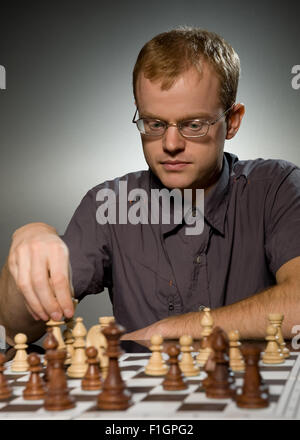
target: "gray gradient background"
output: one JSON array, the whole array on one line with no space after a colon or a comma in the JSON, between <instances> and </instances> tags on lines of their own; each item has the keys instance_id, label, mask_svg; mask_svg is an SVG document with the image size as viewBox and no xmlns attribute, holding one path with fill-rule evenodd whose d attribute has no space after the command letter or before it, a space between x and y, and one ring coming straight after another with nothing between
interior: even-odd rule
<instances>
[{"instance_id":1,"label":"gray gradient background","mask_svg":"<svg viewBox=\"0 0 300 440\"><path fill-rule=\"evenodd\" d=\"M135 109L131 85L131 73L137 55L143 44L155 35L179 25L195 25L218 33L231 43L240 56L242 71L237 101L245 103L246 113L240 131L234 139L226 142L225 149L238 155L240 159L263 158L282 158L300 165L300 91L291 87L291 67L300 63L300 8L298 0L282 2L266 1L170 1L115 1L111 3L91 1L41 1L27 1L25 7L13 1L0 9L0 64L5 66L7 74L7 89L0 92L0 167L1 207L0 262L2 266L8 253L12 233L17 228L32 221L42 221L53 225L62 234L81 199L90 188L103 181L133 171L146 168L139 135L131 121ZM99 317L112 313L108 295L103 294L86 297L78 307L76 316L83 316L87 328L97 323Z\"/></svg>"}]
</instances>

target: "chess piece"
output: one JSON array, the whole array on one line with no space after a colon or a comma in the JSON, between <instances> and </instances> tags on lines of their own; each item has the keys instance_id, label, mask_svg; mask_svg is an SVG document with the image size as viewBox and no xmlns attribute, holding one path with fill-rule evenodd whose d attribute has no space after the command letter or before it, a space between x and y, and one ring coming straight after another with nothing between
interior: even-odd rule
<instances>
[{"instance_id":1,"label":"chess piece","mask_svg":"<svg viewBox=\"0 0 300 440\"><path fill-rule=\"evenodd\" d=\"M86 353L88 366L87 371L81 383L81 388L84 390L99 390L102 386L102 382L100 374L100 370L97 357L97 349L93 346L86 348Z\"/></svg>"},{"instance_id":2,"label":"chess piece","mask_svg":"<svg viewBox=\"0 0 300 440\"><path fill-rule=\"evenodd\" d=\"M162 348L163 338L159 335L153 335L151 338L151 344L150 349L152 352L152 354L147 365L145 369L145 374L153 376L157 376L164 375L167 373L168 368L162 356Z\"/></svg>"},{"instance_id":3,"label":"chess piece","mask_svg":"<svg viewBox=\"0 0 300 440\"><path fill-rule=\"evenodd\" d=\"M64 364L66 357L66 350L48 350L47 356L51 373L49 376L49 380L48 384L45 398L44 403L44 409L52 411L57 411L69 409L75 407L75 401L73 397L69 395L69 390L67 384L67 379L64 368Z\"/></svg>"},{"instance_id":4,"label":"chess piece","mask_svg":"<svg viewBox=\"0 0 300 440\"><path fill-rule=\"evenodd\" d=\"M179 342L181 347L181 351L182 355L181 360L179 363L179 366L182 372L186 377L195 376L199 374L200 370L193 358L192 356L193 346L192 348L193 341L192 337L189 335L184 335L180 337Z\"/></svg>"},{"instance_id":5,"label":"chess piece","mask_svg":"<svg viewBox=\"0 0 300 440\"><path fill-rule=\"evenodd\" d=\"M201 383L203 388L205 389L211 384L212 376L212 372L214 371L216 363L215 364L214 356L214 352L212 351L209 356L209 357L204 366L204 370L207 376L203 379Z\"/></svg>"},{"instance_id":6,"label":"chess piece","mask_svg":"<svg viewBox=\"0 0 300 440\"><path fill-rule=\"evenodd\" d=\"M47 358L47 354L49 350L53 350L57 349L58 345L58 343L54 335L53 336L53 331L52 327L48 327L47 330L46 336L43 343L43 347L45 350L44 363L45 369L44 376L43 378L44 382L48 382L49 378L50 369L49 368Z\"/></svg>"},{"instance_id":7,"label":"chess piece","mask_svg":"<svg viewBox=\"0 0 300 440\"><path fill-rule=\"evenodd\" d=\"M267 335L265 339L268 341L265 351L263 354L262 359L263 363L268 364L278 364L283 363L285 359L282 353L278 343L277 329L274 325L269 325L267 328Z\"/></svg>"},{"instance_id":8,"label":"chess piece","mask_svg":"<svg viewBox=\"0 0 300 440\"><path fill-rule=\"evenodd\" d=\"M75 326L73 330L73 336L75 340L73 345L74 351L72 359L71 364L67 370L67 375L72 378L83 378L86 373L88 367L87 360L85 352L85 337L87 333L86 329L83 323L83 318L77 316Z\"/></svg>"},{"instance_id":9,"label":"chess piece","mask_svg":"<svg viewBox=\"0 0 300 440\"><path fill-rule=\"evenodd\" d=\"M277 341L284 357L284 358L288 358L290 355L289 349L288 349L284 340L281 327L282 327L282 323L284 318L284 314L279 314L275 313L277 314L269 314L268 318L271 324L277 328L277 334L276 334L278 338Z\"/></svg>"},{"instance_id":10,"label":"chess piece","mask_svg":"<svg viewBox=\"0 0 300 440\"><path fill-rule=\"evenodd\" d=\"M75 319L74 314L71 318L67 318L65 319L66 329L70 332L72 333L73 330L76 322ZM74 313L75 315L76 308L78 304L78 300L74 298L72 298L73 305L74 309ZM64 335L64 341L66 344L66 340ZM69 334L68 332L67 335Z\"/></svg>"},{"instance_id":11,"label":"chess piece","mask_svg":"<svg viewBox=\"0 0 300 440\"><path fill-rule=\"evenodd\" d=\"M229 357L230 367L232 371L241 372L245 370L245 366L242 354L239 347L241 346L239 339L240 338L238 330L233 330L228 333L229 341Z\"/></svg>"},{"instance_id":12,"label":"chess piece","mask_svg":"<svg viewBox=\"0 0 300 440\"><path fill-rule=\"evenodd\" d=\"M73 355L74 352L73 347L74 339L72 335L72 332L76 323L74 315L70 318L66 318L65 320L66 328L63 333L63 339L67 353L66 362L65 360L65 365L70 365ZM72 298L73 305L74 309L74 313L75 313L77 305L78 305L78 300L74 298Z\"/></svg>"},{"instance_id":13,"label":"chess piece","mask_svg":"<svg viewBox=\"0 0 300 440\"><path fill-rule=\"evenodd\" d=\"M214 330L212 337L212 348L214 351L214 357L215 367L211 374L210 381L209 385L205 387L206 396L210 398L233 398L235 394L235 389L234 380L230 375L229 361L228 354L228 340L227 336L221 328L217 327Z\"/></svg>"},{"instance_id":14,"label":"chess piece","mask_svg":"<svg viewBox=\"0 0 300 440\"><path fill-rule=\"evenodd\" d=\"M99 324L91 327L87 335L86 342L86 347L93 346L97 349L100 366L101 375L104 380L107 374L109 360L106 354L107 346L107 341L103 333L103 329L107 327L111 323L115 322L115 318L112 316L106 316L104 317L99 317Z\"/></svg>"},{"instance_id":15,"label":"chess piece","mask_svg":"<svg viewBox=\"0 0 300 440\"><path fill-rule=\"evenodd\" d=\"M103 333L106 338L108 344L106 353L109 359L109 362L107 375L102 387L102 390L98 396L97 403L98 408L104 410L126 410L131 404L131 393L126 388L125 382L122 379L118 360L119 356L123 353L120 348L120 338L125 332L125 328L113 322L111 322L108 326L103 329Z\"/></svg>"},{"instance_id":16,"label":"chess piece","mask_svg":"<svg viewBox=\"0 0 300 440\"><path fill-rule=\"evenodd\" d=\"M0 400L8 399L8 398L12 396L12 390L4 373L5 369L5 365L6 359L5 355L2 353L0 353Z\"/></svg>"},{"instance_id":17,"label":"chess piece","mask_svg":"<svg viewBox=\"0 0 300 440\"><path fill-rule=\"evenodd\" d=\"M27 354L26 350L28 347L27 343L26 345L27 340L27 336L23 333L19 333L15 335L14 340L15 343L14 347L16 350L16 354L12 362L11 369L12 371L17 372L24 372L28 371L29 366L27 360Z\"/></svg>"},{"instance_id":18,"label":"chess piece","mask_svg":"<svg viewBox=\"0 0 300 440\"><path fill-rule=\"evenodd\" d=\"M210 308L204 308L203 313L204 313L201 321L201 325L203 329L202 333L201 334L201 340L199 352L197 356L196 357L197 364L201 367L203 367L207 361L210 354L212 350L209 344L209 336L212 332L214 322L210 312Z\"/></svg>"},{"instance_id":19,"label":"chess piece","mask_svg":"<svg viewBox=\"0 0 300 440\"><path fill-rule=\"evenodd\" d=\"M245 408L266 408L269 404L269 397L264 386L262 386L262 380L259 371L259 366L258 366L260 355L260 351L258 347L252 346L242 348L242 352L245 362L245 367L244 380L242 390L239 389L236 395L236 402L238 407Z\"/></svg>"},{"instance_id":20,"label":"chess piece","mask_svg":"<svg viewBox=\"0 0 300 440\"><path fill-rule=\"evenodd\" d=\"M75 340L72 334L71 326L67 327L63 333L63 336L66 350L67 354L66 358L65 365L69 365L72 363L72 359L74 352L74 350L73 345Z\"/></svg>"},{"instance_id":21,"label":"chess piece","mask_svg":"<svg viewBox=\"0 0 300 440\"><path fill-rule=\"evenodd\" d=\"M188 388L184 378L179 366L178 357L180 353L180 349L179 349L178 345L172 345L168 348L167 352L169 356L169 362L170 366L165 378L162 384L164 390L173 391L182 390Z\"/></svg>"},{"instance_id":22,"label":"chess piece","mask_svg":"<svg viewBox=\"0 0 300 440\"><path fill-rule=\"evenodd\" d=\"M51 319L46 323L47 327L53 328L53 334L55 337L58 343L58 350L63 349L65 349L65 344L62 335L60 327L61 326L65 324L64 321L55 321Z\"/></svg>"},{"instance_id":23,"label":"chess piece","mask_svg":"<svg viewBox=\"0 0 300 440\"><path fill-rule=\"evenodd\" d=\"M29 371L31 372L29 380L23 392L23 398L26 400L39 400L44 398L45 394L45 384L41 378L40 373L42 372L42 368L39 356L35 353L28 354Z\"/></svg>"}]
</instances>

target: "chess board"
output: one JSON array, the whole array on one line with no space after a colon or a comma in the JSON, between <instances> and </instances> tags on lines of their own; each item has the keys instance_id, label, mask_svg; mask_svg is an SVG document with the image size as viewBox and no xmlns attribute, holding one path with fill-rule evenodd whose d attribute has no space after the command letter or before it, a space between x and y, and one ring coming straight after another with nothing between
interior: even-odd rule
<instances>
[{"instance_id":1,"label":"chess board","mask_svg":"<svg viewBox=\"0 0 300 440\"><path fill-rule=\"evenodd\" d=\"M0 401L0 419L40 420L63 419L71 420L75 419L132 420L168 420L223 419L300 419L300 353L291 351L291 356L282 364L270 366L265 365L260 362L260 372L263 379L269 387L270 397L270 404L268 408L256 410L238 408L232 399L208 399L200 383L207 374L201 370L200 375L187 378L188 389L180 391L165 391L162 386L163 377L148 376L144 373L144 369L149 360L150 353L124 353L119 361L122 377L132 395L132 406L124 411L108 411L98 410L96 404L99 391L82 391L81 386L81 379L68 379L69 393L75 397L76 404L75 408L62 411L48 411L44 409L42 400L32 401L23 400L22 394L30 373L15 373L10 370L11 361L6 363L5 373L13 390L13 396L6 400ZM237 387L241 386L243 381L243 373L235 373Z\"/></svg>"}]
</instances>

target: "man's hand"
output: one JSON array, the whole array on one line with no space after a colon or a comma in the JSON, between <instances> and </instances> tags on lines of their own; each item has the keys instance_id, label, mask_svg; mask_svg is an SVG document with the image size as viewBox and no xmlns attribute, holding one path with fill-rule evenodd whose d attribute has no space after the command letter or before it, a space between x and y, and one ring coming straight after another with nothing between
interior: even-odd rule
<instances>
[{"instance_id":1,"label":"man's hand","mask_svg":"<svg viewBox=\"0 0 300 440\"><path fill-rule=\"evenodd\" d=\"M160 321L159 321L152 324L151 325L133 332L128 333L124 334L121 338L121 340L141 340L139 341L146 340L150 340L153 335L157 334L161 334L161 337L162 336L160 327L159 326Z\"/></svg>"},{"instance_id":2,"label":"man's hand","mask_svg":"<svg viewBox=\"0 0 300 440\"><path fill-rule=\"evenodd\" d=\"M150 340L153 335L157 334L161 335L165 339L176 339L185 334L190 335L194 338L199 338L202 330L201 326L201 322L202 312L198 311L199 312L191 312L184 314L180 315L176 315L165 318L139 330L123 335L122 340Z\"/></svg>"},{"instance_id":3,"label":"man's hand","mask_svg":"<svg viewBox=\"0 0 300 440\"><path fill-rule=\"evenodd\" d=\"M18 291L23 295L27 309L34 319L47 321L50 317L55 320L61 319L63 315L68 319L73 315L74 311L72 300L73 293L73 289L71 281L71 272L68 249L64 242L60 239L55 229L44 223L31 223L20 228L15 231L12 237L12 242L7 261L8 269L15 282Z\"/></svg>"}]
</instances>

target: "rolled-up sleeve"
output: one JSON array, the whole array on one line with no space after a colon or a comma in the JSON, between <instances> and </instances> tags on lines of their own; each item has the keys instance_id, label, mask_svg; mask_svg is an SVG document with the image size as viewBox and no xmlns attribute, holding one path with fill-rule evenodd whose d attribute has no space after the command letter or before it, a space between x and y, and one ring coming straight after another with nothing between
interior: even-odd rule
<instances>
[{"instance_id":1,"label":"rolled-up sleeve","mask_svg":"<svg viewBox=\"0 0 300 440\"><path fill-rule=\"evenodd\" d=\"M111 262L109 244L108 231L105 231L105 225L98 224L96 218L96 205L95 192L91 189L83 198L72 217L63 236L59 236L67 245L69 252L75 298L80 300L85 296L89 294L95 294L103 291L105 287L109 287L111 282Z\"/></svg>"},{"instance_id":2,"label":"rolled-up sleeve","mask_svg":"<svg viewBox=\"0 0 300 440\"><path fill-rule=\"evenodd\" d=\"M270 269L274 275L281 266L293 258L300 256L300 172L299 168L294 168L283 177L279 182L274 179L274 183L267 197L266 207L265 238L265 249Z\"/></svg>"}]
</instances>

